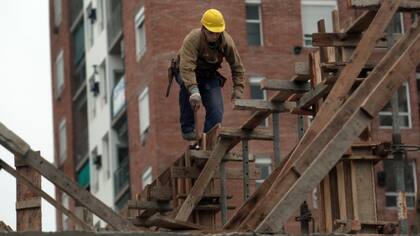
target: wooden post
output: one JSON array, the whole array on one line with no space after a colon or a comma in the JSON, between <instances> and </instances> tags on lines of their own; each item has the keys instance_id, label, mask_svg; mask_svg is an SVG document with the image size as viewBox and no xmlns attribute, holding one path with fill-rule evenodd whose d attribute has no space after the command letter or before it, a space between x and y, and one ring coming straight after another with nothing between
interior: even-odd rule
<instances>
[{"instance_id":1,"label":"wooden post","mask_svg":"<svg viewBox=\"0 0 420 236\"><path fill-rule=\"evenodd\" d=\"M42 229L41 200L40 196L29 188L22 180L16 178L16 231L41 231ZM23 176L31 180L36 187L41 188L41 175L32 168L25 164L20 161L20 157L15 157L15 163L16 171Z\"/></svg>"}]
</instances>

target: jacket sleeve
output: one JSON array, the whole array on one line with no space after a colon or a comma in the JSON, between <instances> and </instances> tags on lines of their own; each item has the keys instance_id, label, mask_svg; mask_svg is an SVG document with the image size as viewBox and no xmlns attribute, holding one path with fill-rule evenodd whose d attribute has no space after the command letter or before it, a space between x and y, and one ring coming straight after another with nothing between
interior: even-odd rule
<instances>
[{"instance_id":1,"label":"jacket sleeve","mask_svg":"<svg viewBox=\"0 0 420 236\"><path fill-rule=\"evenodd\" d=\"M198 45L197 37L190 33L184 40L180 52L180 71L182 80L186 88L190 91L192 87L196 87L197 85L195 73L195 70L197 66L198 49L197 45Z\"/></svg>"},{"instance_id":2,"label":"jacket sleeve","mask_svg":"<svg viewBox=\"0 0 420 236\"><path fill-rule=\"evenodd\" d=\"M230 35L225 32L224 35L226 43L225 50L224 54L226 59L230 66L232 75L233 82L233 86L241 88L243 91L245 83L245 79L244 76L245 70L237 49L233 40Z\"/></svg>"}]
</instances>

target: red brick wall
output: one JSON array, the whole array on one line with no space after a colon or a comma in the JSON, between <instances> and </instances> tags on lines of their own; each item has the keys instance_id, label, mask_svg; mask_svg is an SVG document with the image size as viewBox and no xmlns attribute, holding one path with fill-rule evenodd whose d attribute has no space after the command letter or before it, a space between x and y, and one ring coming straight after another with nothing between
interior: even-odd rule
<instances>
[{"instance_id":1,"label":"red brick wall","mask_svg":"<svg viewBox=\"0 0 420 236\"><path fill-rule=\"evenodd\" d=\"M63 172L71 178L74 179L74 171L75 173L73 154L73 131L72 103L71 82L72 68L70 67L71 63L71 46L70 19L68 7L68 1L62 1L62 21L58 30L54 30L54 18L53 1L50 1L50 29L51 51L51 64L52 86L53 119L54 135L54 158L56 163L59 163L59 127L61 121L64 117L66 121L67 137L67 158L59 167ZM56 99L55 92L55 61L61 49L63 50L64 70L64 87L60 99ZM62 229L61 220L61 214L57 212L56 218L58 231ZM56 200L61 203L61 192L56 188ZM70 201L70 206L74 208L72 201Z\"/></svg>"}]
</instances>

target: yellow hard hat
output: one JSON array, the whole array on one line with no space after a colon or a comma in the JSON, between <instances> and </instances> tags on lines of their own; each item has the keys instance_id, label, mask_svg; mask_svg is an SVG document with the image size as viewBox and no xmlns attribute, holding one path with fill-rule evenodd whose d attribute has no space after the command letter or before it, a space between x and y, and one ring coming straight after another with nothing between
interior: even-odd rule
<instances>
[{"instance_id":1,"label":"yellow hard hat","mask_svg":"<svg viewBox=\"0 0 420 236\"><path fill-rule=\"evenodd\" d=\"M220 33L224 31L225 29L225 22L222 13L216 9L208 9L203 15L201 21L202 25L208 30L215 33Z\"/></svg>"}]
</instances>

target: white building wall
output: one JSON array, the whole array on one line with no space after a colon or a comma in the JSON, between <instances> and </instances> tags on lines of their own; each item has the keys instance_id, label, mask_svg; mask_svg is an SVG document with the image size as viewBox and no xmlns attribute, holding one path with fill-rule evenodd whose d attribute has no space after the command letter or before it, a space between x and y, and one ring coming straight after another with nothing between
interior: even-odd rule
<instances>
[{"instance_id":1,"label":"white building wall","mask_svg":"<svg viewBox=\"0 0 420 236\"><path fill-rule=\"evenodd\" d=\"M115 67L111 64L108 54L107 39L106 16L107 12L103 11L104 17L104 26L101 31L99 24L98 0L84 0L86 60L87 96L88 104L89 140L91 193L97 197L107 205L114 209L114 188L113 173L115 169L113 150L112 145L115 141L113 141L113 136L111 130L111 110L112 68ZM91 85L90 80L93 78L96 82L100 82L100 66L103 62L106 66L106 86L99 85L100 90L98 95L95 96L91 89ZM88 19L87 10L90 4L97 12L97 18L93 25L93 43L90 47L89 29L90 19ZM101 156L101 166L97 167L93 162L93 151ZM93 223L96 224L101 220L94 215ZM104 88L106 88L106 97L103 96ZM99 226L103 227L106 225L102 221ZM106 6L107 0L103 0Z\"/></svg>"}]
</instances>

